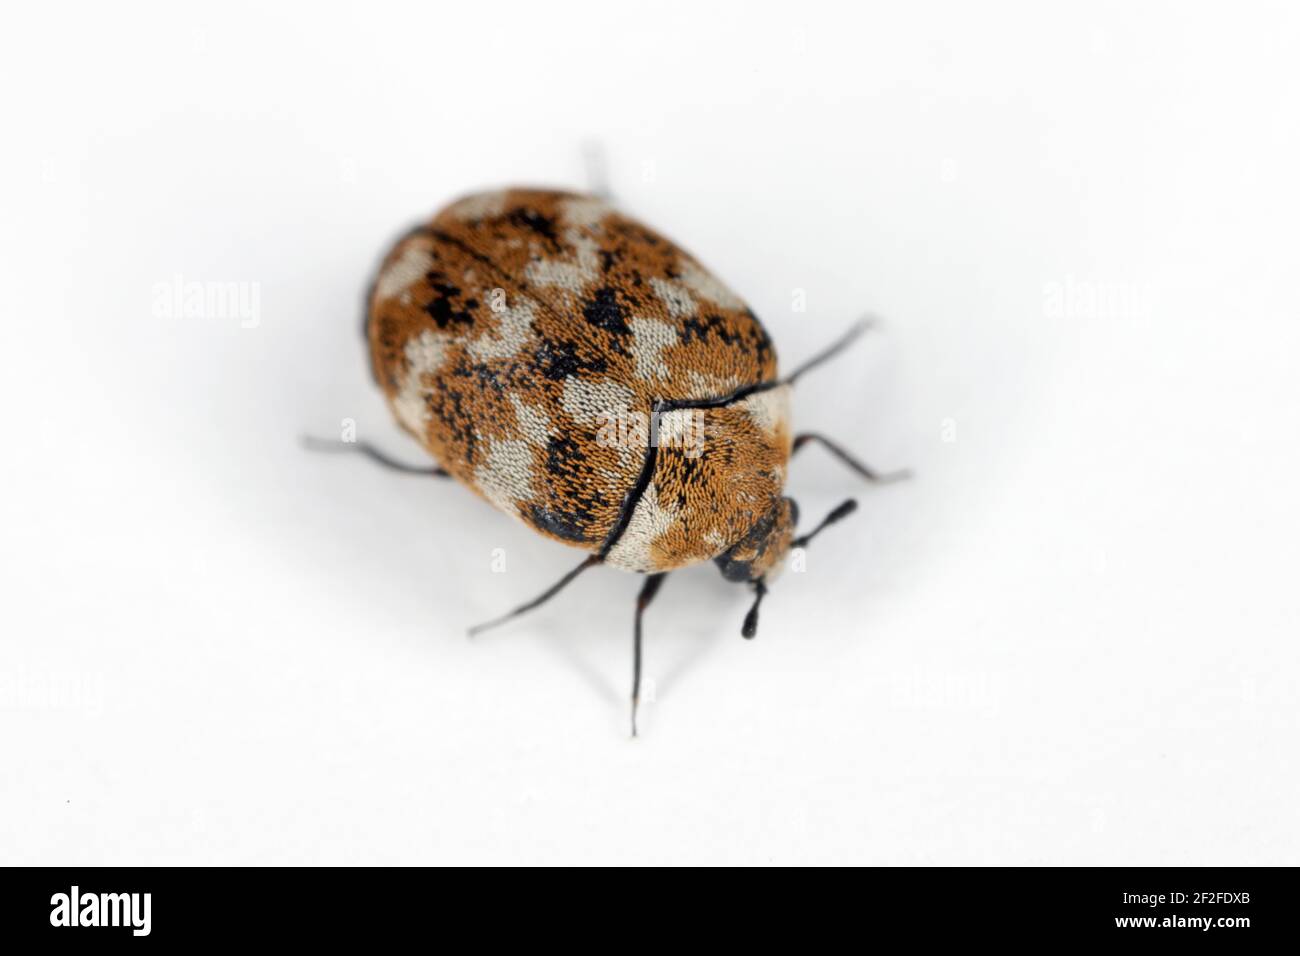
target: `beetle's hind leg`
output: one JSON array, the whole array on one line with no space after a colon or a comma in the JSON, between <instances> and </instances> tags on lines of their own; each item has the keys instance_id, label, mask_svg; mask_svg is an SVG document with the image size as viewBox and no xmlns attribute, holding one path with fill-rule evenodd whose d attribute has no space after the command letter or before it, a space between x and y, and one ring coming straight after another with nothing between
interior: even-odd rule
<instances>
[{"instance_id":1,"label":"beetle's hind leg","mask_svg":"<svg viewBox=\"0 0 1300 956\"><path fill-rule=\"evenodd\" d=\"M667 572L663 572L647 576L636 601L634 624L633 675L631 698L631 733L634 738L638 733L637 721L640 695L642 664L642 621L643 613L656 596Z\"/></svg>"},{"instance_id":2,"label":"beetle's hind leg","mask_svg":"<svg viewBox=\"0 0 1300 956\"><path fill-rule=\"evenodd\" d=\"M809 433L798 434L793 441L792 454L808 443L813 442L819 443L848 467L869 481L879 484L885 484L910 478L912 473L907 469L884 473L869 467L858 460L836 443L818 433Z\"/></svg>"},{"instance_id":3,"label":"beetle's hind leg","mask_svg":"<svg viewBox=\"0 0 1300 956\"><path fill-rule=\"evenodd\" d=\"M603 142L596 140L588 140L582 144L582 156L585 169L586 189L592 195L608 203L613 199L609 185L607 156Z\"/></svg>"},{"instance_id":4,"label":"beetle's hind leg","mask_svg":"<svg viewBox=\"0 0 1300 956\"><path fill-rule=\"evenodd\" d=\"M404 463L392 458L366 442L352 442L332 441L303 435L302 442L304 447L310 450L328 452L358 452L387 468L403 473L442 477L448 477L449 473L440 467L417 466Z\"/></svg>"}]
</instances>

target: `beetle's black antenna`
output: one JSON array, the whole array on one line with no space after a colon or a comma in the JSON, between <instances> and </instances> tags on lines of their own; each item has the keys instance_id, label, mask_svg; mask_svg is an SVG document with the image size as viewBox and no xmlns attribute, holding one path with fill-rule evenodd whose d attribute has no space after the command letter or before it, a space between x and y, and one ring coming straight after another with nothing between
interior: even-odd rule
<instances>
[{"instance_id":1,"label":"beetle's black antenna","mask_svg":"<svg viewBox=\"0 0 1300 956\"><path fill-rule=\"evenodd\" d=\"M471 627L468 631L469 636L473 636L483 631L499 625L541 605L558 593L582 572L591 567L601 563L603 559L598 555L591 555L539 596L532 600L517 607L503 616Z\"/></svg>"},{"instance_id":2,"label":"beetle's black antenna","mask_svg":"<svg viewBox=\"0 0 1300 956\"><path fill-rule=\"evenodd\" d=\"M791 541L791 547L804 547L818 534L826 527L848 516L857 509L857 502L853 499L847 499L835 508L810 532Z\"/></svg>"},{"instance_id":3,"label":"beetle's black antenna","mask_svg":"<svg viewBox=\"0 0 1300 956\"><path fill-rule=\"evenodd\" d=\"M741 634L744 638L751 639L756 635L758 619L759 606L768 592L764 580L760 578L754 582L755 598L743 621Z\"/></svg>"},{"instance_id":4,"label":"beetle's black antenna","mask_svg":"<svg viewBox=\"0 0 1300 956\"><path fill-rule=\"evenodd\" d=\"M790 548L802 548L810 541L821 533L823 528L830 524L834 524L842 518L846 518L858 509L858 502L849 497L848 501L842 501L832 509L830 514L823 518L821 523L806 535L801 535L790 542Z\"/></svg>"},{"instance_id":5,"label":"beetle's black antenna","mask_svg":"<svg viewBox=\"0 0 1300 956\"><path fill-rule=\"evenodd\" d=\"M857 507L856 499L848 499L835 508L809 533L793 540L790 547L802 547L806 545L826 527L842 519L855 511ZM756 636L760 606L768 591L764 580L760 578L753 582L755 598L743 621L741 633L744 638L751 639Z\"/></svg>"},{"instance_id":6,"label":"beetle's black antenna","mask_svg":"<svg viewBox=\"0 0 1300 956\"><path fill-rule=\"evenodd\" d=\"M397 461L366 442L348 442L327 440L304 435L302 439L303 446L309 450L327 452L357 452L365 455L387 468L404 473L430 476L447 477L449 473L440 467L416 466Z\"/></svg>"},{"instance_id":7,"label":"beetle's black antenna","mask_svg":"<svg viewBox=\"0 0 1300 956\"><path fill-rule=\"evenodd\" d=\"M809 442L816 442L820 444L847 466L869 481L882 484L911 478L911 471L907 469L886 473L880 473L862 463L837 444L819 433L803 433L795 437L793 441L792 454Z\"/></svg>"},{"instance_id":8,"label":"beetle's black antenna","mask_svg":"<svg viewBox=\"0 0 1300 956\"><path fill-rule=\"evenodd\" d=\"M869 328L875 323L869 318L864 318L857 321L846 334L822 352L805 362L782 380L783 384L792 385L803 375L834 357L849 346Z\"/></svg>"},{"instance_id":9,"label":"beetle's black antenna","mask_svg":"<svg viewBox=\"0 0 1300 956\"><path fill-rule=\"evenodd\" d=\"M636 737L638 732L637 719L639 705L642 665L642 614L658 592L666 573L650 574L645 580L636 602L634 633L633 679L631 697L631 736Z\"/></svg>"}]
</instances>

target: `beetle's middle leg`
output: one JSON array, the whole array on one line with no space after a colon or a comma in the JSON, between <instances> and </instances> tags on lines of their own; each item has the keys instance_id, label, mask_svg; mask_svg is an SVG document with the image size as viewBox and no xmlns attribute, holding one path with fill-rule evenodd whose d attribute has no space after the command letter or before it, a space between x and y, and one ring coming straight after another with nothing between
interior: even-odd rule
<instances>
[{"instance_id":1,"label":"beetle's middle leg","mask_svg":"<svg viewBox=\"0 0 1300 956\"><path fill-rule=\"evenodd\" d=\"M485 630L495 627L527 612L545 603L557 594L582 572L603 562L603 557L593 554L588 557L539 596L515 608L506 614L494 619L469 628L468 633L471 637Z\"/></svg>"},{"instance_id":2,"label":"beetle's middle leg","mask_svg":"<svg viewBox=\"0 0 1300 956\"><path fill-rule=\"evenodd\" d=\"M642 665L642 614L655 597L667 572L648 575L637 597L634 624L633 675L631 698L631 735L637 737L637 720L640 692Z\"/></svg>"},{"instance_id":3,"label":"beetle's middle leg","mask_svg":"<svg viewBox=\"0 0 1300 956\"><path fill-rule=\"evenodd\" d=\"M837 444L818 433L804 433L794 437L792 454L808 443L816 441L848 467L869 481L880 484L890 483L911 477L910 470L905 469L887 473L882 473L862 463Z\"/></svg>"},{"instance_id":4,"label":"beetle's middle leg","mask_svg":"<svg viewBox=\"0 0 1300 956\"><path fill-rule=\"evenodd\" d=\"M446 470L436 466L431 467L411 465L396 460L366 442L337 442L304 435L302 440L304 447L310 450L330 452L351 451L360 453L389 469L404 473L444 477L450 476Z\"/></svg>"}]
</instances>

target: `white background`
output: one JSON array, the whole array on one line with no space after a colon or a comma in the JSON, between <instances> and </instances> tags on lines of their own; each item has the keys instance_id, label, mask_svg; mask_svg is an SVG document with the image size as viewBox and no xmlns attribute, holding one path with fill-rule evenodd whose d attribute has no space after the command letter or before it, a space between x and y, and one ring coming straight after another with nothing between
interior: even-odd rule
<instances>
[{"instance_id":1,"label":"white background","mask_svg":"<svg viewBox=\"0 0 1300 956\"><path fill-rule=\"evenodd\" d=\"M1297 862L1300 465L1297 10L1294 5L1202 4L436 4L330 5L18 5L0 38L0 213L3 590L0 656L0 860L7 863L792 863L1253 864ZM345 417L385 448L419 462L371 385L359 334L361 294L395 234L464 191L507 183L583 185L582 142L603 141L620 205L688 247L751 302L790 368L870 310L884 327L798 389L795 425L832 433L879 468L914 467L911 484L873 490L814 448L797 459L789 487L810 519L853 494L862 510L810 548L808 572L782 577L766 604L758 640L738 636L748 594L706 567L671 576L647 618L647 674L657 689L638 741L626 737L633 577L601 568L529 618L470 643L463 629L537 593L580 557L497 514L464 489L298 448L302 431L335 436ZM233 314L165 315L155 286L179 282L244 282L259 295L255 328Z\"/></svg>"}]
</instances>

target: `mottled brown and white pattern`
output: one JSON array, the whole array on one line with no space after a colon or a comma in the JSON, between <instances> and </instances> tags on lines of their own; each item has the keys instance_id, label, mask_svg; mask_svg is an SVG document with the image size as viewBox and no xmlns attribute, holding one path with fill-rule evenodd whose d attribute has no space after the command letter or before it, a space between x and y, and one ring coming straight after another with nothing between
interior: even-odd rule
<instances>
[{"instance_id":1,"label":"mottled brown and white pattern","mask_svg":"<svg viewBox=\"0 0 1300 956\"><path fill-rule=\"evenodd\" d=\"M742 543L757 525L779 513L790 443L787 387L776 387L777 359L764 328L740 298L679 246L594 197L554 191L517 189L466 196L406 235L386 257L370 295L367 327L374 372L398 420L453 477L543 534L604 557L609 564L632 571L657 572L709 560ZM654 433L672 436L697 423L674 416L701 416L704 443L694 450L674 441L658 448L601 441L601 427L613 417L649 416L658 409L664 412Z\"/></svg>"}]
</instances>

